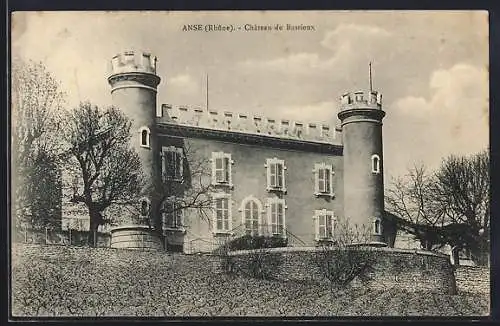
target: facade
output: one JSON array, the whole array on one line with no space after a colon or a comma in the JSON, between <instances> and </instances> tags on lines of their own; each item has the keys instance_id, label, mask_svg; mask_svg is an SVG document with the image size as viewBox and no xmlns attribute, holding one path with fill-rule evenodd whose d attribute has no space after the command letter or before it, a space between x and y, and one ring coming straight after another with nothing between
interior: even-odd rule
<instances>
[{"instance_id":1,"label":"facade","mask_svg":"<svg viewBox=\"0 0 500 326\"><path fill-rule=\"evenodd\" d=\"M383 212L383 177L382 120L385 114L381 106L381 95L375 91L347 93L341 96L339 118L341 126L278 119L235 112L219 112L215 110L156 103L156 91L161 79L156 73L156 58L146 53L125 52L117 55L111 60L111 74L108 79L114 104L128 114L132 121L132 144L138 152L149 181L142 200L143 211L163 233L165 247L187 252L210 251L222 240L244 234L269 235L286 238L289 245L313 245L321 241L334 241L337 222L343 218L368 230L372 241L384 243ZM197 190L211 202L203 215L198 208L175 209L176 199L191 194ZM164 205L171 205L170 209L158 214ZM332 107L332 122L337 118ZM165 196L165 184L169 188Z\"/></svg>"}]
</instances>

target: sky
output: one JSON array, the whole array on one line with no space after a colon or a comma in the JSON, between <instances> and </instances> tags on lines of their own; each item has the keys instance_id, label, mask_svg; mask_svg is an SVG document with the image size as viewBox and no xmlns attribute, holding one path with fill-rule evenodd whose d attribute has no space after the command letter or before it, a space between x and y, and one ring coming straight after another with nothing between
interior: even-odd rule
<instances>
[{"instance_id":1,"label":"sky","mask_svg":"<svg viewBox=\"0 0 500 326\"><path fill-rule=\"evenodd\" d=\"M158 89L158 103L205 107L208 74L208 94L210 109L257 114L271 117L340 125L337 116L340 96L347 91L367 90L369 86L369 62L372 62L373 88L383 94L383 108L385 112L383 131L385 181L404 175L411 166L422 163L432 170L438 167L443 158L451 154L468 155L489 148L488 16L486 11L382 11L228 12L15 12L12 19L12 55L43 62L67 94L67 109L73 108L81 101L88 100L98 105L111 105L110 87L107 82L109 60L116 54L128 50L144 50L158 57L157 73L162 79ZM182 31L185 24L212 24L231 25L237 29L233 32ZM285 31L245 31L245 25L284 25ZM314 26L314 30L286 31L286 24Z\"/></svg>"}]
</instances>

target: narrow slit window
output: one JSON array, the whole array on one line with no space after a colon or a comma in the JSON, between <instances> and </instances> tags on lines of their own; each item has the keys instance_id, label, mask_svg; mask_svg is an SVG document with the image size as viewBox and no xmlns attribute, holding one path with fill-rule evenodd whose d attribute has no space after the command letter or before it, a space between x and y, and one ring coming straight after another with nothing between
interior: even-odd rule
<instances>
[{"instance_id":1,"label":"narrow slit window","mask_svg":"<svg viewBox=\"0 0 500 326\"><path fill-rule=\"evenodd\" d=\"M373 154L371 158L371 162L372 168L371 166L372 173L377 174L381 173L380 172L380 158L377 154Z\"/></svg>"},{"instance_id":2,"label":"narrow slit window","mask_svg":"<svg viewBox=\"0 0 500 326\"><path fill-rule=\"evenodd\" d=\"M380 219L376 219L374 223L374 234L379 235L382 233L381 230L381 223Z\"/></svg>"}]
</instances>

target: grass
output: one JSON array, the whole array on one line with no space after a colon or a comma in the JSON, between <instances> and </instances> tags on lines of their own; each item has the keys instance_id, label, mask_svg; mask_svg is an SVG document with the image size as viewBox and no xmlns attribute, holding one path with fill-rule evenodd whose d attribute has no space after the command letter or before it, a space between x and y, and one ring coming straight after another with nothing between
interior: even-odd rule
<instances>
[{"instance_id":1,"label":"grass","mask_svg":"<svg viewBox=\"0 0 500 326\"><path fill-rule=\"evenodd\" d=\"M411 293L400 291L345 290L334 293L328 288L312 284L255 279L216 273L213 267L214 257L107 249L97 249L56 246L17 245L13 248L12 281L12 316L267 316L271 317L280 316L477 316L489 314L489 296L476 294L442 295L426 293Z\"/></svg>"}]
</instances>

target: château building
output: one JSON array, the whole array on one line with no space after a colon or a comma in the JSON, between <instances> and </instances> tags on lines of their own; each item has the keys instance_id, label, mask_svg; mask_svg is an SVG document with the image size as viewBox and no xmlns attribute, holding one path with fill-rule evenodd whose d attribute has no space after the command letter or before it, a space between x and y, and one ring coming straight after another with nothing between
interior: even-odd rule
<instances>
[{"instance_id":1,"label":"ch\u00e2teau building","mask_svg":"<svg viewBox=\"0 0 500 326\"><path fill-rule=\"evenodd\" d=\"M322 241L334 241L336 224L343 219L369 230L371 242L394 245L395 226L384 219L384 205L382 121L384 117L381 94L373 90L350 92L341 95L338 102L339 108L332 107L332 124L271 118L267 116L157 103L157 88L162 78L156 74L157 58L147 53L123 52L111 59L109 81L113 104L125 112L132 121L132 143L139 155L148 181L142 201L145 213L163 233L162 245L172 250L188 252L211 251L219 240L246 234L275 236L285 238L290 245L314 246ZM211 207L202 214L196 207L180 210L170 209L168 213L156 214L160 205L176 205L175 198L195 189L194 182L200 182L199 188L206 185ZM159 203L157 193L163 184L168 184L170 193ZM127 247L126 241L120 241L117 236L111 243L111 247Z\"/></svg>"}]
</instances>

